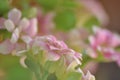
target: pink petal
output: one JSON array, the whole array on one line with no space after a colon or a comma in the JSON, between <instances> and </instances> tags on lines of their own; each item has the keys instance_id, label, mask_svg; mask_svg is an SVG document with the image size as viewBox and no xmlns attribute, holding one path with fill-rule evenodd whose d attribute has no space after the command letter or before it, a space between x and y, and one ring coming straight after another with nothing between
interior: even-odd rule
<instances>
[{"instance_id":1,"label":"pink petal","mask_svg":"<svg viewBox=\"0 0 120 80\"><path fill-rule=\"evenodd\" d=\"M112 37L112 38L109 45L112 47L116 47L120 45L120 37L116 35L114 35L110 37Z\"/></svg>"},{"instance_id":2,"label":"pink petal","mask_svg":"<svg viewBox=\"0 0 120 80\"><path fill-rule=\"evenodd\" d=\"M34 19L31 19L29 23L30 23L28 27L25 31L26 34L32 37L36 35L38 31L37 23L37 19L36 18L32 18Z\"/></svg>"},{"instance_id":3,"label":"pink petal","mask_svg":"<svg viewBox=\"0 0 120 80\"><path fill-rule=\"evenodd\" d=\"M82 77L85 78L82 80L95 80L95 77L88 71L86 75Z\"/></svg>"},{"instance_id":4,"label":"pink petal","mask_svg":"<svg viewBox=\"0 0 120 80\"><path fill-rule=\"evenodd\" d=\"M14 30L15 26L13 22L11 21L13 20L9 20L9 19L5 21L4 24L6 29L10 32L12 32Z\"/></svg>"},{"instance_id":5,"label":"pink petal","mask_svg":"<svg viewBox=\"0 0 120 80\"><path fill-rule=\"evenodd\" d=\"M16 43L18 41L20 33L18 29L19 28L16 28L13 33L10 41L13 43Z\"/></svg>"},{"instance_id":6,"label":"pink petal","mask_svg":"<svg viewBox=\"0 0 120 80\"><path fill-rule=\"evenodd\" d=\"M24 18L20 21L20 22L18 26L19 26L20 31L22 31L23 29L23 31L29 27L29 23L30 24L28 19Z\"/></svg>"},{"instance_id":7,"label":"pink petal","mask_svg":"<svg viewBox=\"0 0 120 80\"><path fill-rule=\"evenodd\" d=\"M15 46L15 50L17 51L21 51L26 49L26 44L22 43L16 43Z\"/></svg>"},{"instance_id":8,"label":"pink petal","mask_svg":"<svg viewBox=\"0 0 120 80\"><path fill-rule=\"evenodd\" d=\"M98 45L98 44L95 37L94 36L90 36L89 39L89 41L93 49L96 49Z\"/></svg>"},{"instance_id":9,"label":"pink petal","mask_svg":"<svg viewBox=\"0 0 120 80\"><path fill-rule=\"evenodd\" d=\"M4 23L5 19L4 18L0 18L0 29L4 29Z\"/></svg>"},{"instance_id":10,"label":"pink petal","mask_svg":"<svg viewBox=\"0 0 120 80\"><path fill-rule=\"evenodd\" d=\"M4 42L0 43L0 53L3 54L10 54L13 50L15 46L15 45L10 42L9 40L5 40Z\"/></svg>"},{"instance_id":11,"label":"pink petal","mask_svg":"<svg viewBox=\"0 0 120 80\"><path fill-rule=\"evenodd\" d=\"M60 55L50 52L47 52L46 55L47 59L51 61L56 61L60 59Z\"/></svg>"},{"instance_id":12,"label":"pink petal","mask_svg":"<svg viewBox=\"0 0 120 80\"><path fill-rule=\"evenodd\" d=\"M17 24L19 21L22 15L21 16L21 11L15 8L11 10L8 14L8 18L14 22L14 24Z\"/></svg>"}]
</instances>

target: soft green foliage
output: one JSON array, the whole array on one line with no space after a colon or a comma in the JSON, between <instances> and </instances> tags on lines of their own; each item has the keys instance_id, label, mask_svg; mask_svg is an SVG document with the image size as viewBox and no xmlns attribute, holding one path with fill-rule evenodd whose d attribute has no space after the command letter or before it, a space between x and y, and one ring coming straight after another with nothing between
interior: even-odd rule
<instances>
[{"instance_id":1,"label":"soft green foliage","mask_svg":"<svg viewBox=\"0 0 120 80\"><path fill-rule=\"evenodd\" d=\"M9 10L10 7L9 4L8 0L0 0L0 15L2 15Z\"/></svg>"},{"instance_id":2,"label":"soft green foliage","mask_svg":"<svg viewBox=\"0 0 120 80\"><path fill-rule=\"evenodd\" d=\"M93 16L89 18L84 24L84 26L90 30L91 30L94 25L99 26L100 26L100 24L97 18Z\"/></svg>"},{"instance_id":3,"label":"soft green foliage","mask_svg":"<svg viewBox=\"0 0 120 80\"><path fill-rule=\"evenodd\" d=\"M14 56L6 55L8 56L4 55L5 56L1 55L0 56L0 69L4 69L2 70L5 71L5 78L1 79L4 80L32 80L32 73L27 69L22 67L19 62L19 58Z\"/></svg>"},{"instance_id":4,"label":"soft green foliage","mask_svg":"<svg viewBox=\"0 0 120 80\"><path fill-rule=\"evenodd\" d=\"M33 7L32 8L28 8L23 10L23 14L22 12L23 17L32 18L36 16L37 14L37 9Z\"/></svg>"},{"instance_id":5,"label":"soft green foliage","mask_svg":"<svg viewBox=\"0 0 120 80\"><path fill-rule=\"evenodd\" d=\"M63 0L62 7L70 9L75 9L77 7L77 3L73 0L65 0L64 2Z\"/></svg>"},{"instance_id":6,"label":"soft green foliage","mask_svg":"<svg viewBox=\"0 0 120 80\"><path fill-rule=\"evenodd\" d=\"M41 73L39 72L41 72L39 64L38 64L31 58L27 58L25 61L26 64L28 68L34 72L35 74L37 79L40 80L41 78Z\"/></svg>"},{"instance_id":7,"label":"soft green foliage","mask_svg":"<svg viewBox=\"0 0 120 80\"><path fill-rule=\"evenodd\" d=\"M0 36L2 40L5 40L11 37L11 33L6 30L2 29L1 31L0 29Z\"/></svg>"},{"instance_id":8,"label":"soft green foliage","mask_svg":"<svg viewBox=\"0 0 120 80\"><path fill-rule=\"evenodd\" d=\"M76 17L73 11L65 10L63 11L58 13L55 18L56 28L61 30L66 31L73 29L75 26L76 21Z\"/></svg>"},{"instance_id":9,"label":"soft green foliage","mask_svg":"<svg viewBox=\"0 0 120 80\"><path fill-rule=\"evenodd\" d=\"M38 0L38 1L40 5L41 6L45 9L48 10L55 9L58 3L58 1L61 1L59 0Z\"/></svg>"},{"instance_id":10,"label":"soft green foliage","mask_svg":"<svg viewBox=\"0 0 120 80\"><path fill-rule=\"evenodd\" d=\"M80 80L82 75L80 73L76 72L69 72L66 79L64 80Z\"/></svg>"}]
</instances>

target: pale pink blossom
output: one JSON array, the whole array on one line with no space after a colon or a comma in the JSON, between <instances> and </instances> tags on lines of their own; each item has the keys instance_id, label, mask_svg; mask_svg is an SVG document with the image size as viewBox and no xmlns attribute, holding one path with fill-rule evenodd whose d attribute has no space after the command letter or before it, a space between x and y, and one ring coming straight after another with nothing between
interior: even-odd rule
<instances>
[{"instance_id":1,"label":"pale pink blossom","mask_svg":"<svg viewBox=\"0 0 120 80\"><path fill-rule=\"evenodd\" d=\"M0 53L2 54L6 54L15 53L16 56L16 53L22 50L25 50L26 48L25 44L21 43L19 43L13 44L10 40L6 40L0 43Z\"/></svg>"},{"instance_id":2,"label":"pale pink blossom","mask_svg":"<svg viewBox=\"0 0 120 80\"><path fill-rule=\"evenodd\" d=\"M113 34L113 33L105 29L101 29L101 28L94 27L94 32L95 34L89 37L90 44L92 49L93 49L94 54L98 54L97 53L99 54L99 53L103 55L104 58L105 56L105 59L112 61L114 61L118 63L119 65L120 59L118 57L120 56L119 52L115 51L115 48L119 46L120 46L120 36L116 35L118 34ZM96 56L99 57L98 55Z\"/></svg>"},{"instance_id":3,"label":"pale pink blossom","mask_svg":"<svg viewBox=\"0 0 120 80\"><path fill-rule=\"evenodd\" d=\"M19 11L21 10L16 9L12 9L8 14L8 20L5 20L4 23L5 28L10 32L12 32L11 42L14 43L16 43L20 37L20 36L25 35L29 35L27 36L34 37L37 33L37 29L38 31L37 26L37 19L35 18L33 18L29 20L26 18L21 19L21 14L23 14Z\"/></svg>"},{"instance_id":4,"label":"pale pink blossom","mask_svg":"<svg viewBox=\"0 0 120 80\"><path fill-rule=\"evenodd\" d=\"M31 18L33 19L30 19L28 27L25 29L24 28L24 32L27 33L25 34L31 36L32 37L36 35L38 31L37 24L37 19L35 18Z\"/></svg>"},{"instance_id":5,"label":"pale pink blossom","mask_svg":"<svg viewBox=\"0 0 120 80\"><path fill-rule=\"evenodd\" d=\"M94 27L94 32L95 34L89 37L89 41L91 46L94 50L100 50L102 48L115 48L120 45L120 36L116 35L118 34L113 34L113 33L105 29L95 28Z\"/></svg>"},{"instance_id":6,"label":"pale pink blossom","mask_svg":"<svg viewBox=\"0 0 120 80\"><path fill-rule=\"evenodd\" d=\"M54 36L50 35L46 36L37 37L33 40L32 45L33 47L38 46L36 47L40 47L40 49L45 51L46 52L46 56L48 60L52 61L56 61L60 59L62 58L60 57L63 57L67 66L69 66L72 62L73 61L77 61L79 65L80 63L79 59L81 59L81 54L76 52L73 50L69 48L68 47L63 41L61 41L57 40Z\"/></svg>"},{"instance_id":7,"label":"pale pink blossom","mask_svg":"<svg viewBox=\"0 0 120 80\"><path fill-rule=\"evenodd\" d=\"M101 29L101 28L94 27L93 29L95 34L96 35L90 36L89 40L91 44L91 46L93 46L95 48L99 46L111 47L113 47L111 48L116 47L120 45L120 38L117 34L113 34L113 33L105 29Z\"/></svg>"},{"instance_id":8,"label":"pale pink blossom","mask_svg":"<svg viewBox=\"0 0 120 80\"><path fill-rule=\"evenodd\" d=\"M8 40L6 40L0 43L0 53L3 54L8 54L12 52L14 48L14 45Z\"/></svg>"},{"instance_id":9,"label":"pale pink blossom","mask_svg":"<svg viewBox=\"0 0 120 80\"><path fill-rule=\"evenodd\" d=\"M39 31L40 34L43 35L49 34L54 27L53 19L55 15L53 12L48 12L50 13L44 14L43 15L42 10L39 10L38 13L37 20L38 18Z\"/></svg>"},{"instance_id":10,"label":"pale pink blossom","mask_svg":"<svg viewBox=\"0 0 120 80\"><path fill-rule=\"evenodd\" d=\"M16 26L18 24L20 20L22 15L21 11L15 8L11 10L8 14L8 18L13 21L13 22Z\"/></svg>"},{"instance_id":11,"label":"pale pink blossom","mask_svg":"<svg viewBox=\"0 0 120 80\"><path fill-rule=\"evenodd\" d=\"M0 29L6 29L4 27L4 23L5 19L0 17Z\"/></svg>"}]
</instances>

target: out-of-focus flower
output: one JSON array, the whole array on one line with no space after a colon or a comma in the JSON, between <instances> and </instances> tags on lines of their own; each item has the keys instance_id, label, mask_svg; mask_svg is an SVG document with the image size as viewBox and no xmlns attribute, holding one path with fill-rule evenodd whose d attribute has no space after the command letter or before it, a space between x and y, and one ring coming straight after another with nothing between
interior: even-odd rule
<instances>
[{"instance_id":1,"label":"out-of-focus flower","mask_svg":"<svg viewBox=\"0 0 120 80\"><path fill-rule=\"evenodd\" d=\"M94 27L94 31L95 35L89 37L89 40L92 48L96 50L97 48L97 50L101 50L101 48L114 48L120 45L120 39L119 41L120 37L116 34L111 34L113 33L105 29L102 29Z\"/></svg>"},{"instance_id":2,"label":"out-of-focus flower","mask_svg":"<svg viewBox=\"0 0 120 80\"><path fill-rule=\"evenodd\" d=\"M37 19L35 18L31 18L33 19L30 19L29 23L30 23L28 27L25 29L24 30L25 33L30 36L33 37L36 35L38 30L37 25Z\"/></svg>"},{"instance_id":3,"label":"out-of-focus flower","mask_svg":"<svg viewBox=\"0 0 120 80\"><path fill-rule=\"evenodd\" d=\"M88 10L92 12L99 20L101 24L105 26L106 25L107 25L109 21L109 17L104 9L102 5L99 1L95 0L89 0L91 1L87 0L80 0L81 3L84 4L85 7L89 9Z\"/></svg>"},{"instance_id":4,"label":"out-of-focus flower","mask_svg":"<svg viewBox=\"0 0 120 80\"><path fill-rule=\"evenodd\" d=\"M81 80L95 80L95 77L88 71L86 75L82 77L84 78Z\"/></svg>"},{"instance_id":5,"label":"out-of-focus flower","mask_svg":"<svg viewBox=\"0 0 120 80\"><path fill-rule=\"evenodd\" d=\"M0 18L0 29L4 29L4 23L5 19L4 18Z\"/></svg>"},{"instance_id":6,"label":"out-of-focus flower","mask_svg":"<svg viewBox=\"0 0 120 80\"><path fill-rule=\"evenodd\" d=\"M2 54L6 54L15 53L15 55L17 51L18 52L22 50L26 49L26 48L25 44L21 43L19 43L13 44L10 40L6 40L0 43L0 53Z\"/></svg>"},{"instance_id":7,"label":"out-of-focus flower","mask_svg":"<svg viewBox=\"0 0 120 80\"><path fill-rule=\"evenodd\" d=\"M120 52L116 51L113 49L103 49L102 51L105 58L111 60L111 61L115 61L118 65L119 67L120 65Z\"/></svg>"},{"instance_id":8,"label":"out-of-focus flower","mask_svg":"<svg viewBox=\"0 0 120 80\"><path fill-rule=\"evenodd\" d=\"M85 31L85 28L77 28L72 30L68 33L70 34L66 34L67 38L65 38L65 40L69 45L70 46L77 51L83 52L81 51L88 46L86 44L85 41L85 39L86 41L89 35L89 33L86 29ZM62 34L61 36L63 36Z\"/></svg>"},{"instance_id":9,"label":"out-of-focus flower","mask_svg":"<svg viewBox=\"0 0 120 80\"><path fill-rule=\"evenodd\" d=\"M39 32L42 36L43 35L49 34L54 27L53 19L55 14L52 12L46 13L48 14L43 14L41 9L40 11L39 9L38 14L38 18L37 16L38 20L39 28Z\"/></svg>"},{"instance_id":10,"label":"out-of-focus flower","mask_svg":"<svg viewBox=\"0 0 120 80\"><path fill-rule=\"evenodd\" d=\"M16 26L19 22L22 15L20 10L14 8L14 9L11 10L8 14L8 20L9 18L12 22L13 20L13 22Z\"/></svg>"},{"instance_id":11,"label":"out-of-focus flower","mask_svg":"<svg viewBox=\"0 0 120 80\"><path fill-rule=\"evenodd\" d=\"M26 18L21 19L21 12L17 9L12 9L8 14L8 20L5 20L4 23L6 29L10 32L12 32L11 42L14 43L16 43L20 36L24 34L25 35L29 35L31 37L35 36L37 33L37 22L36 18L34 18L30 20L29 20Z\"/></svg>"},{"instance_id":12,"label":"out-of-focus flower","mask_svg":"<svg viewBox=\"0 0 120 80\"><path fill-rule=\"evenodd\" d=\"M119 41L120 37L116 34L113 34L113 33L105 29L101 29L96 27L93 28L95 35L94 36L90 36L89 39L90 42L92 47L97 48L100 46L111 47L111 48L116 47L120 45L120 39Z\"/></svg>"},{"instance_id":13,"label":"out-of-focus flower","mask_svg":"<svg viewBox=\"0 0 120 80\"><path fill-rule=\"evenodd\" d=\"M95 35L89 37L90 44L92 48L91 50L92 50L94 54L100 53L107 59L111 61L114 61L119 62L120 60L116 57L120 56L119 52L115 51L115 48L119 46L120 46L120 38L117 34L113 34L113 33L105 29L101 29L101 28L94 27L94 30L93 28Z\"/></svg>"},{"instance_id":14,"label":"out-of-focus flower","mask_svg":"<svg viewBox=\"0 0 120 80\"><path fill-rule=\"evenodd\" d=\"M0 53L3 54L10 54L8 53L12 52L13 48L14 50L14 46L9 40L5 40L5 41L0 43Z\"/></svg>"}]
</instances>

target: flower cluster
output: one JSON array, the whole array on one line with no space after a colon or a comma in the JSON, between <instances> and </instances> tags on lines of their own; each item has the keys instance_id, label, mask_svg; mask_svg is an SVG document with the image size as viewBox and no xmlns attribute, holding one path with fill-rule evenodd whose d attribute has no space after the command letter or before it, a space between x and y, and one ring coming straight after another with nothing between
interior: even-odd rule
<instances>
[{"instance_id":1,"label":"flower cluster","mask_svg":"<svg viewBox=\"0 0 120 80\"><path fill-rule=\"evenodd\" d=\"M51 67L55 68L53 72L51 73L56 73L54 74L59 78L57 79L61 78L60 74L64 72L64 76L65 76L64 79L67 80L71 76L68 76L71 72L79 74L79 79L76 80L82 79L80 75L82 74L82 76L83 80L95 80L93 76L88 72L86 76L85 76L83 72L80 68L82 57L81 53L77 52L76 52L72 49L71 49L62 41L57 40L56 37L55 37L51 35L41 36L37 35L38 28L37 25L37 19L35 18L30 19L24 18L21 19L22 14L21 13L18 9L12 9L8 14L8 19L5 19L1 18L0 21L0 28L1 30L6 29L10 34L11 32L11 37L1 41L0 46L0 53L5 54L9 54L11 53L18 56L21 56L21 63L23 66L27 66L29 68L36 74L36 78L39 80L40 80L45 76L41 71L40 73L37 69L42 68L44 72L45 71L48 70L47 73L47 74L51 74L50 69L45 69L46 65L53 66ZM40 59L38 58L41 58L40 61L35 61ZM61 70L57 69L61 67ZM36 56L41 56L37 58ZM62 76L63 74L61 74ZM43 55L45 56L42 56Z\"/></svg>"}]
</instances>

